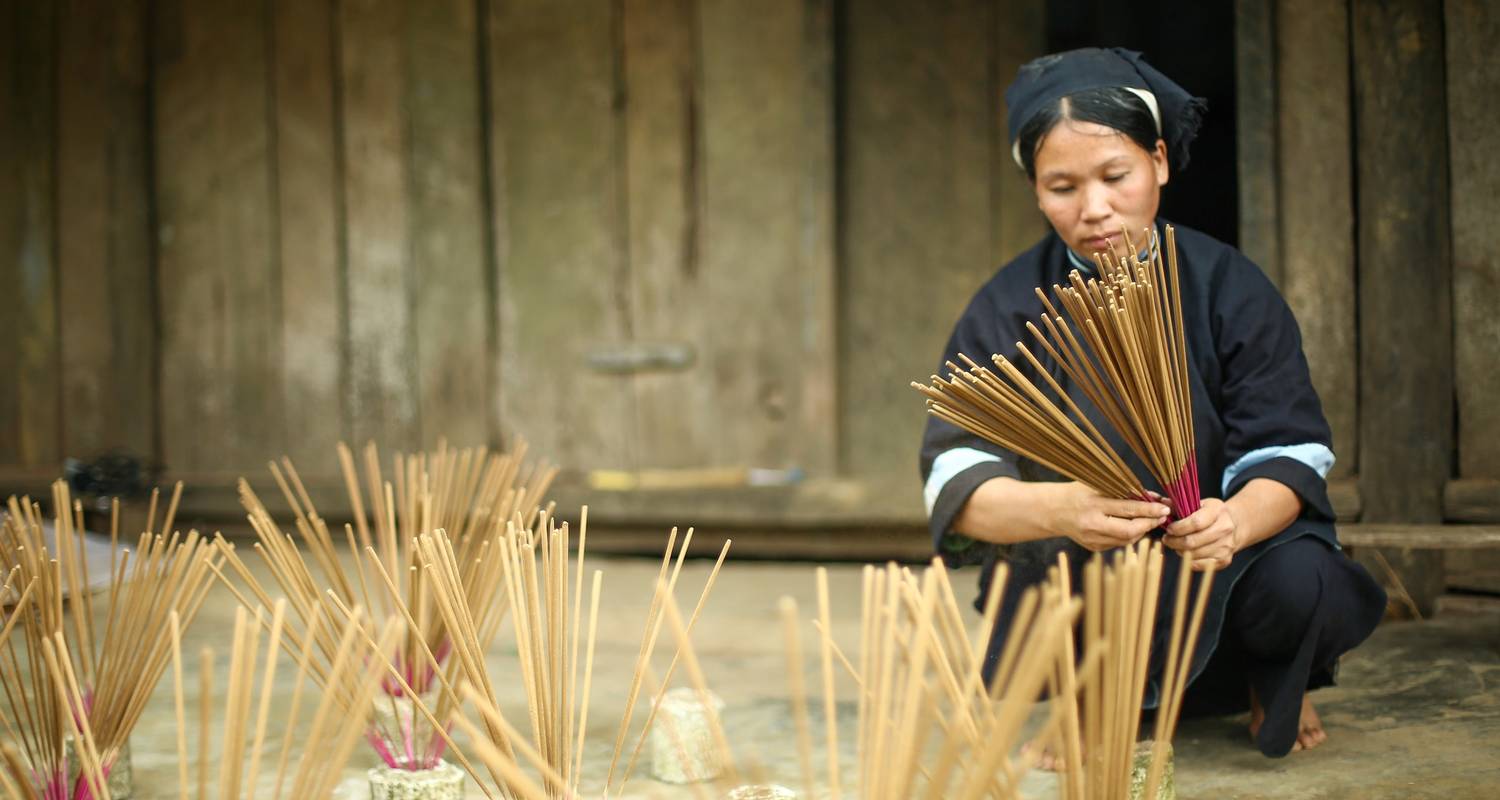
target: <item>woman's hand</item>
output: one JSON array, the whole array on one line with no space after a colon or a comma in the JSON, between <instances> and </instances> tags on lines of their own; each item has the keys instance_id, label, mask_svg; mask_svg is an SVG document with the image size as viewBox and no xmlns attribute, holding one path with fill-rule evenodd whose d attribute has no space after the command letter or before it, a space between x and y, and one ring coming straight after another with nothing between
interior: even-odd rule
<instances>
[{"instance_id":1,"label":"woman's hand","mask_svg":"<svg viewBox=\"0 0 1500 800\"><path fill-rule=\"evenodd\" d=\"M1130 545L1167 521L1170 509L1162 503L1109 498L1079 482L1036 484L1047 488L1047 526L1055 536L1066 536L1090 551L1102 551Z\"/></svg>"},{"instance_id":2,"label":"woman's hand","mask_svg":"<svg viewBox=\"0 0 1500 800\"><path fill-rule=\"evenodd\" d=\"M1240 546L1240 532L1229 506L1221 500L1214 498L1202 499L1200 509L1189 516L1168 526L1163 541L1167 546L1192 558L1194 569L1222 569L1228 566Z\"/></svg>"}]
</instances>

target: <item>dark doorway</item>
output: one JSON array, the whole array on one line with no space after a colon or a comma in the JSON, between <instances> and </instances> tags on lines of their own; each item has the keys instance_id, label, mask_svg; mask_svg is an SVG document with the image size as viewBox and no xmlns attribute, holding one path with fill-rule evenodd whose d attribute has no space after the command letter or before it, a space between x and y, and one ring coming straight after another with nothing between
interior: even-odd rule
<instances>
[{"instance_id":1,"label":"dark doorway","mask_svg":"<svg viewBox=\"0 0 1500 800\"><path fill-rule=\"evenodd\" d=\"M1047 50L1053 52L1091 46L1118 46L1140 51L1151 64L1196 95L1207 98L1208 112L1192 149L1189 169L1172 176L1164 193L1161 214L1168 219L1198 229L1228 243L1238 245L1235 66L1233 3L1196 0L1143 0L1127 3L1102 0L1048 0L1046 24Z\"/></svg>"}]
</instances>

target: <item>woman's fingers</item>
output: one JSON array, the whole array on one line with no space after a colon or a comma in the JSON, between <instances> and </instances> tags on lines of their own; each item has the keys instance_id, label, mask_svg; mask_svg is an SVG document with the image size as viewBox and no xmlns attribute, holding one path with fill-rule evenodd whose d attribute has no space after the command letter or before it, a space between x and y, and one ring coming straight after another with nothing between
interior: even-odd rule
<instances>
[{"instance_id":1,"label":"woman's fingers","mask_svg":"<svg viewBox=\"0 0 1500 800\"><path fill-rule=\"evenodd\" d=\"M1195 571L1221 570L1228 566L1231 562L1232 558L1215 558L1206 557L1202 558L1195 558L1192 563L1192 569Z\"/></svg>"},{"instance_id":2,"label":"woman's fingers","mask_svg":"<svg viewBox=\"0 0 1500 800\"><path fill-rule=\"evenodd\" d=\"M1190 515L1169 525L1166 530L1168 536L1185 536L1208 529L1222 520L1226 513L1224 502L1213 498L1206 498L1199 509Z\"/></svg>"},{"instance_id":3,"label":"woman's fingers","mask_svg":"<svg viewBox=\"0 0 1500 800\"><path fill-rule=\"evenodd\" d=\"M1165 521L1165 516L1133 518L1129 519L1113 516L1107 516L1101 522L1098 529L1100 533L1114 542L1114 546L1121 546L1133 543L1153 530Z\"/></svg>"},{"instance_id":4,"label":"woman's fingers","mask_svg":"<svg viewBox=\"0 0 1500 800\"><path fill-rule=\"evenodd\" d=\"M1174 549L1185 552L1195 552L1212 544L1227 535L1227 531L1220 531L1213 529L1181 536L1169 534L1164 540L1166 544Z\"/></svg>"},{"instance_id":5,"label":"woman's fingers","mask_svg":"<svg viewBox=\"0 0 1500 800\"><path fill-rule=\"evenodd\" d=\"M1101 498L1101 510L1109 516L1130 519L1143 518L1158 519L1166 517L1170 512L1169 508L1162 503L1131 500L1125 500L1106 498Z\"/></svg>"},{"instance_id":6,"label":"woman's fingers","mask_svg":"<svg viewBox=\"0 0 1500 800\"><path fill-rule=\"evenodd\" d=\"M1167 526L1166 532L1169 536L1182 537L1197 533L1209 527L1217 518L1217 512L1207 507L1204 507L1185 518L1176 521Z\"/></svg>"}]
</instances>

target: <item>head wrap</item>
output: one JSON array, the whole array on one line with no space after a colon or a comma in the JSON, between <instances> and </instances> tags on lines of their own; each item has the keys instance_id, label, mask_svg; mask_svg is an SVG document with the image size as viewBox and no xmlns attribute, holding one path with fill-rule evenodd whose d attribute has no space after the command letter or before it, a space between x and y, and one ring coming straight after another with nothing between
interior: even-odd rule
<instances>
[{"instance_id":1,"label":"head wrap","mask_svg":"<svg viewBox=\"0 0 1500 800\"><path fill-rule=\"evenodd\" d=\"M1196 97L1144 61L1140 52L1119 48L1085 48L1039 57L1022 66L1015 80L1006 90L1007 124L1013 157L1020 165L1019 137L1022 127L1039 111L1076 92L1101 88L1123 88L1140 97L1150 110L1156 122L1158 133L1166 145L1169 163L1174 170L1186 169L1189 159L1189 146L1197 134L1206 105L1203 98Z\"/></svg>"}]
</instances>

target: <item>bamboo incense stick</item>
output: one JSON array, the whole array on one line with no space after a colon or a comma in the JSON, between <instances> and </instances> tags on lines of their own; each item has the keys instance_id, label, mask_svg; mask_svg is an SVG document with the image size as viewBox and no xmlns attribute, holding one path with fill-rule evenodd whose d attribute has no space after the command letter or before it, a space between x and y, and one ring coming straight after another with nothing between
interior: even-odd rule
<instances>
[{"instance_id":1,"label":"bamboo incense stick","mask_svg":"<svg viewBox=\"0 0 1500 800\"><path fill-rule=\"evenodd\" d=\"M804 683L804 667L797 604L791 596L782 596L779 606L784 628L786 667L790 704L795 725L799 763L807 797L814 797L813 764L810 722L808 716L806 691Z\"/></svg>"},{"instance_id":2,"label":"bamboo incense stick","mask_svg":"<svg viewBox=\"0 0 1500 800\"><path fill-rule=\"evenodd\" d=\"M841 780L839 763L837 702L833 663L834 645L831 635L820 636L821 668L824 698L825 734L825 744L827 767L827 786L831 800L838 800L841 796ZM827 568L819 566L816 571L818 607L818 620L821 631L832 631Z\"/></svg>"},{"instance_id":3,"label":"bamboo incense stick","mask_svg":"<svg viewBox=\"0 0 1500 800\"><path fill-rule=\"evenodd\" d=\"M678 647L674 654L654 696L651 709L647 716L625 769L622 774L621 786L628 781L633 772L640 754L659 712L669 686L682 656L682 648ZM691 634L695 626L719 575L732 544L732 540L726 539L706 580L702 590L687 623L687 632Z\"/></svg>"}]
</instances>

